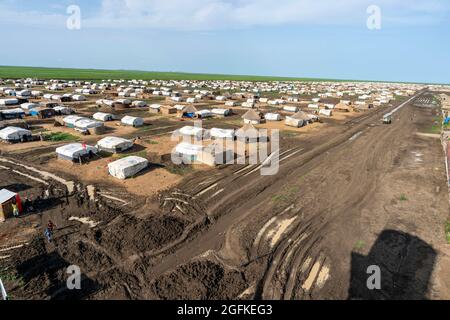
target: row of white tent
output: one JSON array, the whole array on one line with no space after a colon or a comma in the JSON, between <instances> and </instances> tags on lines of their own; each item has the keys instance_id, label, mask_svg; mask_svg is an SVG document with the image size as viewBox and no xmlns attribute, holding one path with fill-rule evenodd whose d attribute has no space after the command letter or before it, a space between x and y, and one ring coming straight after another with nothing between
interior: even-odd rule
<instances>
[{"instance_id":1,"label":"row of white tent","mask_svg":"<svg viewBox=\"0 0 450 320\"><path fill-rule=\"evenodd\" d=\"M93 119L88 118L75 115L70 115L63 118L62 120L67 127L84 130L86 130L98 127L104 127L104 121L110 121L115 119L114 115L107 113L102 113L100 112L93 115ZM144 118L129 116L125 116L121 119L121 123L124 125L136 127L144 125Z\"/></svg>"},{"instance_id":2,"label":"row of white tent","mask_svg":"<svg viewBox=\"0 0 450 320\"><path fill-rule=\"evenodd\" d=\"M74 143L63 146L56 149L56 153L59 159L68 160L75 162L81 158L87 156L91 157L99 151L104 151L114 153L125 151L133 147L133 142L129 140L118 137L106 137L98 141L96 146L92 146L79 143ZM125 179L134 176L148 166L148 160L144 158L135 156L128 156L110 163L108 165L108 170L111 175L119 179Z\"/></svg>"}]
</instances>

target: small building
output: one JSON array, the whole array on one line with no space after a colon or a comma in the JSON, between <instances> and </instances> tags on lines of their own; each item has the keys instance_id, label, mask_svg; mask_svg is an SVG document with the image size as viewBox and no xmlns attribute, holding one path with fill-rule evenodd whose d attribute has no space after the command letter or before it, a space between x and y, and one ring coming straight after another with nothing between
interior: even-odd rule
<instances>
[{"instance_id":1,"label":"small building","mask_svg":"<svg viewBox=\"0 0 450 320\"><path fill-rule=\"evenodd\" d=\"M163 105L165 106L161 106L160 110L162 114L166 115L175 114L177 113L177 109L175 107L167 105Z\"/></svg>"},{"instance_id":2,"label":"small building","mask_svg":"<svg viewBox=\"0 0 450 320\"><path fill-rule=\"evenodd\" d=\"M350 103L341 102L337 104L336 104L334 108L334 110L344 112L350 112L352 108Z\"/></svg>"},{"instance_id":3,"label":"small building","mask_svg":"<svg viewBox=\"0 0 450 320\"><path fill-rule=\"evenodd\" d=\"M133 141L118 137L109 136L102 139L98 141L96 146L99 151L103 151L113 153L118 153L123 152L132 148L134 144Z\"/></svg>"},{"instance_id":4,"label":"small building","mask_svg":"<svg viewBox=\"0 0 450 320\"><path fill-rule=\"evenodd\" d=\"M161 107L161 105L159 104L153 104L149 106L149 112L152 113L158 113L160 111Z\"/></svg>"},{"instance_id":5,"label":"small building","mask_svg":"<svg viewBox=\"0 0 450 320\"><path fill-rule=\"evenodd\" d=\"M187 105L189 106L185 106L182 110L178 111L178 115L181 117L191 118L195 118L196 114L198 110L193 106L191 105Z\"/></svg>"},{"instance_id":6,"label":"small building","mask_svg":"<svg viewBox=\"0 0 450 320\"><path fill-rule=\"evenodd\" d=\"M236 131L235 135L237 140L244 143L251 143L264 142L268 141L268 137L266 131L259 131L250 123L248 123Z\"/></svg>"},{"instance_id":7,"label":"small building","mask_svg":"<svg viewBox=\"0 0 450 320\"><path fill-rule=\"evenodd\" d=\"M255 111L253 110L249 110L241 117L244 119L244 123L249 124L257 124L261 123L261 115Z\"/></svg>"},{"instance_id":8,"label":"small building","mask_svg":"<svg viewBox=\"0 0 450 320\"><path fill-rule=\"evenodd\" d=\"M296 128L301 127L305 125L310 121L310 117L306 113L302 111L298 111L298 112L291 116L287 116L285 120L285 124L289 126L298 127Z\"/></svg>"},{"instance_id":9,"label":"small building","mask_svg":"<svg viewBox=\"0 0 450 320\"><path fill-rule=\"evenodd\" d=\"M127 116L126 116L121 119L121 122L123 125L137 127L143 126L144 122L144 119L139 117Z\"/></svg>"},{"instance_id":10,"label":"small building","mask_svg":"<svg viewBox=\"0 0 450 320\"><path fill-rule=\"evenodd\" d=\"M123 158L108 164L108 170L110 175L119 179L125 179L133 176L148 167L148 160L144 158L135 156L130 156Z\"/></svg>"},{"instance_id":11,"label":"small building","mask_svg":"<svg viewBox=\"0 0 450 320\"><path fill-rule=\"evenodd\" d=\"M197 144L193 144L185 142L182 142L175 147L174 154L178 159L182 163L189 164L198 163L205 164L210 166L214 166L220 164L224 164L228 163L233 160L234 156L233 150L229 149L218 148L217 149L218 145L212 144L205 146Z\"/></svg>"},{"instance_id":12,"label":"small building","mask_svg":"<svg viewBox=\"0 0 450 320\"><path fill-rule=\"evenodd\" d=\"M11 217L13 217L13 210L12 205L15 204L17 205L20 214L21 211L22 213L22 206L20 197L18 194L6 189L1 189L0 192L0 222L2 222Z\"/></svg>"}]
</instances>

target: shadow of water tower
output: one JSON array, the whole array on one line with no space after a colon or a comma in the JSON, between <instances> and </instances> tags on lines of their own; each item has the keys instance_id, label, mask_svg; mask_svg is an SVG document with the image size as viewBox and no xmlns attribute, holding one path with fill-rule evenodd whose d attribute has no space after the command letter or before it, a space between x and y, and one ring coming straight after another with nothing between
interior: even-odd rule
<instances>
[{"instance_id":1,"label":"shadow of water tower","mask_svg":"<svg viewBox=\"0 0 450 320\"><path fill-rule=\"evenodd\" d=\"M435 250L425 242L419 238L400 231L390 230L384 230L377 239L367 256L352 252L351 263L351 280L348 295L348 299L381 300L417 300L426 299L430 280L435 262L436 256ZM380 273L380 289L369 289L368 283L368 278L375 274L373 271L369 272L371 266L378 266Z\"/></svg>"}]
</instances>

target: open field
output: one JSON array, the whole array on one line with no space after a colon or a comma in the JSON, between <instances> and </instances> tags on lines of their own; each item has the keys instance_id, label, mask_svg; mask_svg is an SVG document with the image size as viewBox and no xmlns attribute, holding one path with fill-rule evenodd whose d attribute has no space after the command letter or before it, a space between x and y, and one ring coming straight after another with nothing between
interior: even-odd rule
<instances>
[{"instance_id":1,"label":"open field","mask_svg":"<svg viewBox=\"0 0 450 320\"><path fill-rule=\"evenodd\" d=\"M364 80L318 78L298 77L262 76L252 75L209 74L196 73L176 72L141 71L137 70L114 70L92 69L64 68L36 67L16 66L0 66L0 78L7 78L18 79L28 77L43 79L73 79L98 81L108 79L119 79L130 80L134 79L151 80L222 80L245 81L304 81L327 82L355 82ZM366 80L373 82L383 82L381 81Z\"/></svg>"},{"instance_id":2,"label":"open field","mask_svg":"<svg viewBox=\"0 0 450 320\"><path fill-rule=\"evenodd\" d=\"M34 200L34 210L16 218L10 218L0 223L0 275L13 299L368 299L450 299L450 250L447 243L449 207L444 158L439 138L429 132L439 133L435 119L441 115L438 106L430 104L429 92L423 87L383 87L335 83L346 96L340 98L323 96L318 110L309 108L318 93L297 94L287 93L300 84L288 84L269 96L286 101L294 96L299 98L281 106L259 101L253 109L261 113L276 112L284 119L295 114L282 106L295 106L309 115L320 116L320 120L300 127L287 126L284 121L262 121L254 126L259 129L280 130L279 171L273 175L261 175L261 164L174 164L169 156L179 141L173 138L173 132L194 123L193 118L181 118L174 114L151 113L148 108L131 107L107 109L118 117L129 115L144 118L142 127L123 126L118 118L104 123L104 132L87 135L49 119L24 118L32 131L48 135L49 139L0 145L0 186ZM56 157L55 149L76 140L92 146L108 135L134 140L132 149L116 154L101 152L83 164ZM227 100L238 102L229 116L212 117L199 120L204 128L240 129L244 124L242 117L249 109L242 106L248 97ZM126 180L119 180L108 173L108 163L134 154L149 161L148 167ZM74 109L77 115L89 118L107 107L96 104L98 99L117 97L118 92L110 88L86 95L86 101L63 103ZM83 273L81 290L69 291L66 286L66 268L70 265L78 265ZM366 288L366 268L377 264L382 270L381 290L371 291ZM367 101L363 94L370 91L371 102L380 93L391 90L396 95L377 106L357 107L356 101ZM201 99L189 105L204 110L226 107L223 101ZM48 243L42 233L50 219L57 225L53 241ZM347 98L352 103L347 113L334 108ZM331 89L311 84L301 90L326 92ZM334 107L332 116L322 116L318 112L331 103ZM138 98L145 101L156 99L152 89ZM159 97L160 104L172 106L176 104L170 97ZM387 112L392 112L392 124L384 124L381 120ZM54 92L39 84L32 89ZM74 88L65 88L56 93L71 92ZM194 92L184 93L183 98L193 97ZM29 101L46 102L41 97ZM224 94L227 89L214 89Z\"/></svg>"},{"instance_id":3,"label":"open field","mask_svg":"<svg viewBox=\"0 0 450 320\"><path fill-rule=\"evenodd\" d=\"M51 68L39 67L27 67L5 66L0 66L0 78L21 78L30 77L42 79L69 79L92 80L115 79L122 79L129 80L134 79L151 80L155 79L160 80L225 80L248 81L337 81L337 80L313 78L276 77L270 76L238 75L209 74L193 73L171 72L138 71L136 70L112 70L90 69Z\"/></svg>"}]
</instances>

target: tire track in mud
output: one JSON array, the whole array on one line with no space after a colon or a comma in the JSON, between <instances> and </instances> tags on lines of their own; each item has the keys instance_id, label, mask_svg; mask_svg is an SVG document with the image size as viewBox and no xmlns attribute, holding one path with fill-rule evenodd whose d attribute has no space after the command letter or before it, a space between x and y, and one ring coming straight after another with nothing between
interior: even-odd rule
<instances>
[{"instance_id":1,"label":"tire track in mud","mask_svg":"<svg viewBox=\"0 0 450 320\"><path fill-rule=\"evenodd\" d=\"M296 155L288 159L281 165L279 175L275 177L271 176L260 176L258 175L248 176L246 180L238 184L234 183L228 192L223 192L220 199L208 204L207 209L208 215L212 217L219 212L222 213L209 229L196 238L193 243L187 242L185 246L176 251L176 256L172 255L163 259L160 264L156 267L151 272L156 279L161 273L174 269L177 266L183 264L200 255L204 252L211 249L218 250L219 246L223 248L226 237L222 231L229 233L238 222L251 214L256 208L254 204L258 203L258 199L264 198L264 194L271 193L268 191L277 188L277 184L281 184L279 177L284 177L287 173L292 174L292 168L297 171L305 171L309 167L312 160L323 156L332 149L337 148L347 141L348 139L362 128L367 127L367 122L376 118L380 113L385 111L387 108L380 108L368 115L364 122L349 126L347 130L323 144ZM252 201L248 201L249 197L246 193L255 191L247 188L250 185L258 186L259 191L257 197L252 199ZM217 181L211 179L208 185L199 190L200 191L210 187L216 183ZM225 177L224 181L236 182L236 179ZM217 185L210 189L209 192L216 192ZM190 185L199 185L198 181L191 181ZM220 188L226 187L226 185L220 184ZM238 256L233 252L229 256ZM244 206L239 206L240 203L244 203ZM224 204L226 204L226 208L224 212ZM234 176L233 171L229 173ZM238 173L243 174L244 170ZM244 216L241 212L245 212ZM245 265L245 262L240 265Z\"/></svg>"}]
</instances>

